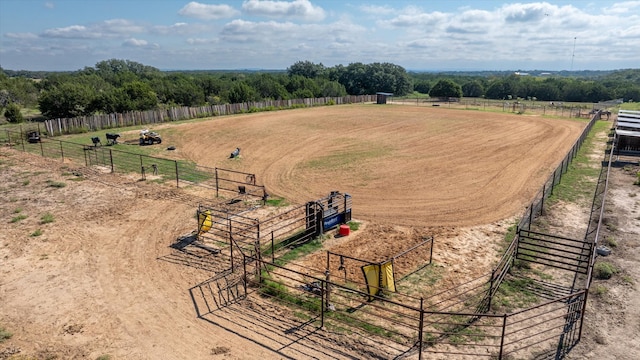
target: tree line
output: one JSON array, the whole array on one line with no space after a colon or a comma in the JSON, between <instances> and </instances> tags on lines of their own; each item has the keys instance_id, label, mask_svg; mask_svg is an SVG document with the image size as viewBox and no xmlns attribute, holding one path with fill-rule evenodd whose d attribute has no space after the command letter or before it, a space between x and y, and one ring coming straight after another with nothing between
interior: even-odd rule
<instances>
[{"instance_id":1,"label":"tree line","mask_svg":"<svg viewBox=\"0 0 640 360\"><path fill-rule=\"evenodd\" d=\"M75 72L37 72L0 70L0 109L7 119L13 121L21 121L21 108L38 109L45 118L59 118L83 116L99 113L119 113L177 106L195 106L270 100L371 94L386 92L399 96L424 94L433 97L482 97L492 99L528 99L550 101L596 102L618 98L640 100L640 70L636 69L606 72L600 77L591 72L585 77L566 77L554 75L538 76L524 76L511 73L442 73L408 72L401 66L389 63L354 63L330 67L308 61L299 61L282 71L164 71L129 60L109 59Z\"/></svg>"}]
</instances>

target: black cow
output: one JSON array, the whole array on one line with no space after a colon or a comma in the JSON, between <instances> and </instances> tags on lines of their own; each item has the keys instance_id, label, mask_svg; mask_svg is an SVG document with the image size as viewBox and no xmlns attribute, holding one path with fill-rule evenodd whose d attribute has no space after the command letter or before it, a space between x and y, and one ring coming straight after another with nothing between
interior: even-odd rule
<instances>
[{"instance_id":1,"label":"black cow","mask_svg":"<svg viewBox=\"0 0 640 360\"><path fill-rule=\"evenodd\" d=\"M114 133L106 133L107 142L110 146L111 145L117 144L117 140L120 136L120 134Z\"/></svg>"}]
</instances>

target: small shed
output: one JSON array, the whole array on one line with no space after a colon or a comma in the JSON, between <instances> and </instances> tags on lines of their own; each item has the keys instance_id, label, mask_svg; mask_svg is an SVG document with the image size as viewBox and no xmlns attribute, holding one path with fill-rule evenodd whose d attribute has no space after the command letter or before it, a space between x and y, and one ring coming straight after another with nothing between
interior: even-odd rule
<instances>
[{"instance_id":1,"label":"small shed","mask_svg":"<svg viewBox=\"0 0 640 360\"><path fill-rule=\"evenodd\" d=\"M377 97L377 104L386 104L387 102L387 98L393 96L393 93L379 92L376 93Z\"/></svg>"}]
</instances>

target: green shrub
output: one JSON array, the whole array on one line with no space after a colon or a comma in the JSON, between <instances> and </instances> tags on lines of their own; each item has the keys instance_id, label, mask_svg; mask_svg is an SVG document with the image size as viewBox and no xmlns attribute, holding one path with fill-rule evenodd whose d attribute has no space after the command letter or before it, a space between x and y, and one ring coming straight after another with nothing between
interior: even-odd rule
<instances>
[{"instance_id":1,"label":"green shrub","mask_svg":"<svg viewBox=\"0 0 640 360\"><path fill-rule=\"evenodd\" d=\"M17 104L13 103L9 103L6 107L4 114L4 115L8 122L13 123L20 123L24 122L24 118L20 110L20 108Z\"/></svg>"},{"instance_id":2,"label":"green shrub","mask_svg":"<svg viewBox=\"0 0 640 360\"><path fill-rule=\"evenodd\" d=\"M351 231L357 231L359 228L361 223L356 221L349 221L348 224Z\"/></svg>"},{"instance_id":3,"label":"green shrub","mask_svg":"<svg viewBox=\"0 0 640 360\"><path fill-rule=\"evenodd\" d=\"M58 188L62 188L66 186L67 185L63 182L60 182L51 180L47 180L47 183L49 187Z\"/></svg>"},{"instance_id":4,"label":"green shrub","mask_svg":"<svg viewBox=\"0 0 640 360\"><path fill-rule=\"evenodd\" d=\"M605 262L599 262L597 263L596 263L593 270L594 272L594 276L598 279L609 279L615 274L619 272L619 270L613 265L609 263Z\"/></svg>"},{"instance_id":5,"label":"green shrub","mask_svg":"<svg viewBox=\"0 0 640 360\"><path fill-rule=\"evenodd\" d=\"M16 216L11 219L11 223L15 223L25 219L27 218L27 215L22 214L17 216Z\"/></svg>"},{"instance_id":6,"label":"green shrub","mask_svg":"<svg viewBox=\"0 0 640 360\"><path fill-rule=\"evenodd\" d=\"M30 236L33 237L35 237L39 236L43 234L43 231L40 229L35 230Z\"/></svg>"},{"instance_id":7,"label":"green shrub","mask_svg":"<svg viewBox=\"0 0 640 360\"><path fill-rule=\"evenodd\" d=\"M1 343L6 340L11 338L13 335L11 332L7 331L4 327L0 327L0 343Z\"/></svg>"},{"instance_id":8,"label":"green shrub","mask_svg":"<svg viewBox=\"0 0 640 360\"><path fill-rule=\"evenodd\" d=\"M51 223L55 221L54 217L51 213L47 212L41 216L41 220L40 223L43 224Z\"/></svg>"},{"instance_id":9,"label":"green shrub","mask_svg":"<svg viewBox=\"0 0 640 360\"><path fill-rule=\"evenodd\" d=\"M602 285L596 285L594 289L594 294L599 297L602 297L608 293L608 289L604 286Z\"/></svg>"}]
</instances>

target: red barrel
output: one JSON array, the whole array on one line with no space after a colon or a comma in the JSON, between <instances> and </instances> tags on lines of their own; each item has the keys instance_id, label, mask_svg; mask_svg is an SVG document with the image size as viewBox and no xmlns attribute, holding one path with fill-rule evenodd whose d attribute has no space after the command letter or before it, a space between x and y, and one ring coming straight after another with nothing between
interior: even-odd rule
<instances>
[{"instance_id":1,"label":"red barrel","mask_svg":"<svg viewBox=\"0 0 640 360\"><path fill-rule=\"evenodd\" d=\"M342 225L340 225L339 231L339 235L342 236L348 236L350 232L350 228L348 225L344 224Z\"/></svg>"}]
</instances>

